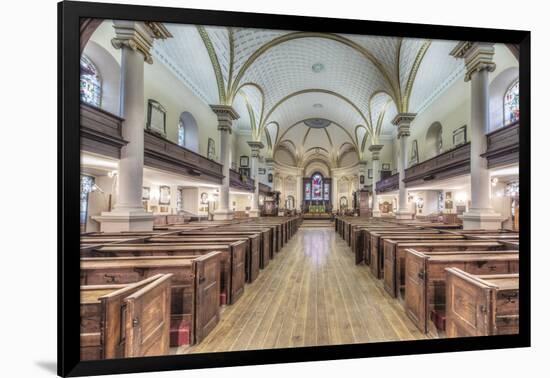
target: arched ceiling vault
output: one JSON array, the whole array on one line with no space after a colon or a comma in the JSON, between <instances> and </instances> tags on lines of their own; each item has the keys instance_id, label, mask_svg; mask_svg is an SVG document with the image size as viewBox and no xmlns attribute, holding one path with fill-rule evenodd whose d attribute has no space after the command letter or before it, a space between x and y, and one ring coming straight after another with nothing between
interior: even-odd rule
<instances>
[{"instance_id":1,"label":"arched ceiling vault","mask_svg":"<svg viewBox=\"0 0 550 378\"><path fill-rule=\"evenodd\" d=\"M174 38L155 42L155 54L201 98L210 104L233 105L241 117L234 127L250 130L255 140L265 138L272 153L281 145L294 150L298 158L307 151L306 144L319 137L318 147L329 151L329 155L337 158L341 146L346 142L356 150L359 159L364 159L366 145L378 142L378 136L391 133L391 118L398 112L418 112L447 84L458 77L457 72L463 69L463 62L448 55L457 41L447 41L310 32L167 24ZM329 120L330 124L320 131L307 126L305 120ZM285 140L293 141L295 147L288 144Z\"/></svg>"}]
</instances>

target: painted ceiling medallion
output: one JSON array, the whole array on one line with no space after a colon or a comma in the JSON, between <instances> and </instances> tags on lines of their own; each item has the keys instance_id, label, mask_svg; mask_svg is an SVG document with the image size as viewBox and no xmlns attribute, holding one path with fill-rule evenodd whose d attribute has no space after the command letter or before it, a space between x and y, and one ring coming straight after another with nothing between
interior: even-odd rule
<instances>
[{"instance_id":1,"label":"painted ceiling medallion","mask_svg":"<svg viewBox=\"0 0 550 378\"><path fill-rule=\"evenodd\" d=\"M309 119L304 121L304 122L308 127L313 128L319 129L328 127L331 123L331 121L325 119L319 118L315 118L313 119Z\"/></svg>"},{"instance_id":2,"label":"painted ceiling medallion","mask_svg":"<svg viewBox=\"0 0 550 378\"><path fill-rule=\"evenodd\" d=\"M317 108L323 108L323 105L319 103L316 103L312 105L314 106L312 107Z\"/></svg>"},{"instance_id":3,"label":"painted ceiling medallion","mask_svg":"<svg viewBox=\"0 0 550 378\"><path fill-rule=\"evenodd\" d=\"M324 70L325 67L324 66L322 63L316 63L312 65L312 71L315 73L319 73Z\"/></svg>"}]
</instances>

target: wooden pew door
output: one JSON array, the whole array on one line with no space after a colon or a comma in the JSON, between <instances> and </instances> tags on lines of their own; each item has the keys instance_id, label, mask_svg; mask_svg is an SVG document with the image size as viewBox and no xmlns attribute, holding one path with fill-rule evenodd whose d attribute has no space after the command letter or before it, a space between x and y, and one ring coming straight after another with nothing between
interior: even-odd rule
<instances>
[{"instance_id":1,"label":"wooden pew door","mask_svg":"<svg viewBox=\"0 0 550 378\"><path fill-rule=\"evenodd\" d=\"M166 355L169 353L170 314L171 288L171 281L172 275L165 275L164 277L138 291L125 299L127 306L125 321L125 328L126 332L125 343L125 357L132 357Z\"/></svg>"},{"instance_id":2,"label":"wooden pew door","mask_svg":"<svg viewBox=\"0 0 550 378\"><path fill-rule=\"evenodd\" d=\"M405 306L407 314L418 326L422 330L426 332L426 268L426 260L424 256L415 252L409 251L406 254L405 301Z\"/></svg>"},{"instance_id":3,"label":"wooden pew door","mask_svg":"<svg viewBox=\"0 0 550 378\"><path fill-rule=\"evenodd\" d=\"M447 316L446 327L446 333L447 337L460 337L489 335L490 333L488 314L490 304L491 288L479 280L475 281L471 279L459 279L456 274L452 274L446 272L447 281L446 294L446 312Z\"/></svg>"},{"instance_id":4,"label":"wooden pew door","mask_svg":"<svg viewBox=\"0 0 550 378\"><path fill-rule=\"evenodd\" d=\"M207 255L197 259L195 275L196 283L195 320L195 342L198 343L202 341L218 323L220 318L219 308L220 296L220 263L219 256L215 255Z\"/></svg>"}]
</instances>

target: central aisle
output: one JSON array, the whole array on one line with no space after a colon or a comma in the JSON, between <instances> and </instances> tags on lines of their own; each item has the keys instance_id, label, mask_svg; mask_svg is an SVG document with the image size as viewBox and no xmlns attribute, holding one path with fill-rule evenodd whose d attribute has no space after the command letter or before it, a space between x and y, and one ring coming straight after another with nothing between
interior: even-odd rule
<instances>
[{"instance_id":1,"label":"central aisle","mask_svg":"<svg viewBox=\"0 0 550 378\"><path fill-rule=\"evenodd\" d=\"M425 338L407 317L402 307L385 293L381 281L375 280L366 266L356 266L348 245L331 228L301 228L282 250L275 257L254 283L245 287L245 292L235 305L224 307L220 322L210 335L197 346L173 348L174 353L196 353L340 344L416 339Z\"/></svg>"}]
</instances>

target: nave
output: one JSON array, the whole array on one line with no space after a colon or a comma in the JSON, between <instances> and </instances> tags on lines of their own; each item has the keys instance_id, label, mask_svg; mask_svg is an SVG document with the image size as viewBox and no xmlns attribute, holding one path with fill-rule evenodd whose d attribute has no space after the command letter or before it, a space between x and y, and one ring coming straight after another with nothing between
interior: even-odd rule
<instances>
[{"instance_id":1,"label":"nave","mask_svg":"<svg viewBox=\"0 0 550 378\"><path fill-rule=\"evenodd\" d=\"M374 278L369 269L363 265L355 265L352 251L334 231L333 223L329 221L330 229L302 227L253 284L249 285L241 298L232 306L226 306L221 315L220 324L199 344L191 347L185 346L170 349L172 353L199 353L341 344L422 339L427 337L416 328L407 316L398 302L386 294L381 281Z\"/></svg>"}]
</instances>

